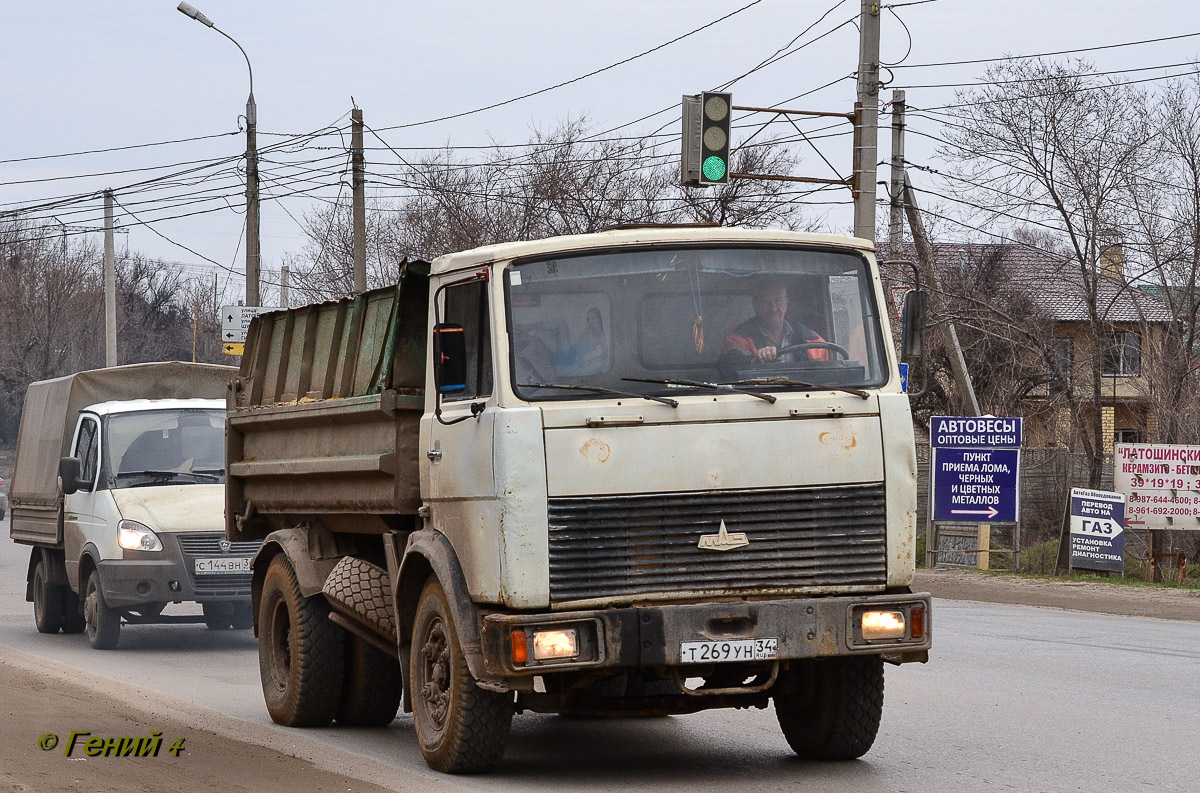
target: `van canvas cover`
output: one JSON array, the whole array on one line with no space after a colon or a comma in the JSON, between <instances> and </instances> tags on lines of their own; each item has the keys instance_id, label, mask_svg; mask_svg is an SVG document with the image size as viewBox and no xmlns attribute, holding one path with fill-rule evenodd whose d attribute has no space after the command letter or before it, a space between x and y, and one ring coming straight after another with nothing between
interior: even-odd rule
<instances>
[{"instance_id":1,"label":"van canvas cover","mask_svg":"<svg viewBox=\"0 0 1200 793\"><path fill-rule=\"evenodd\" d=\"M16 541L61 544L57 512L60 495L57 482L59 460L68 454L79 411L90 405L110 401L141 399L197 398L224 399L236 368L228 366L181 362L151 362L87 371L30 384L26 393L19 430L14 472L9 488L9 501L11 514L10 535Z\"/></svg>"}]
</instances>

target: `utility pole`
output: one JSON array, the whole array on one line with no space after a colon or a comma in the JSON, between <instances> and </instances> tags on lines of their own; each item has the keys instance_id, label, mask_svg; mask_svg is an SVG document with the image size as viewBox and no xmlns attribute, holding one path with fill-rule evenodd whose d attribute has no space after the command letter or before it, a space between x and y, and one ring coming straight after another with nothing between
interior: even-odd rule
<instances>
[{"instance_id":1,"label":"utility pole","mask_svg":"<svg viewBox=\"0 0 1200 793\"><path fill-rule=\"evenodd\" d=\"M106 367L117 366L117 344L115 266L113 207L113 193L107 188L104 192L104 218L105 222L104 243L105 329Z\"/></svg>"},{"instance_id":2,"label":"utility pole","mask_svg":"<svg viewBox=\"0 0 1200 793\"><path fill-rule=\"evenodd\" d=\"M288 265L282 265L280 269L280 306L283 308L289 308L289 281L290 269Z\"/></svg>"},{"instance_id":3,"label":"utility pole","mask_svg":"<svg viewBox=\"0 0 1200 793\"><path fill-rule=\"evenodd\" d=\"M917 253L918 261L923 265L931 288L935 293L939 292L937 273L933 251L924 227L907 174L903 176L904 182L903 201ZM950 361L953 377L963 398L965 408L971 416L980 416L981 412L976 397L971 380L953 322L946 325L947 341L951 353Z\"/></svg>"},{"instance_id":4,"label":"utility pole","mask_svg":"<svg viewBox=\"0 0 1200 793\"><path fill-rule=\"evenodd\" d=\"M256 106L252 88L246 104L247 131L246 166L246 204L247 208L246 231L246 304L252 306L260 306L259 287L260 249L259 179L256 143Z\"/></svg>"},{"instance_id":5,"label":"utility pole","mask_svg":"<svg viewBox=\"0 0 1200 793\"><path fill-rule=\"evenodd\" d=\"M859 25L860 33L860 53L857 80L856 124L854 162L854 236L874 241L875 233L875 211L878 141L878 123L880 80L879 70L880 32L880 3L876 0L862 0Z\"/></svg>"},{"instance_id":6,"label":"utility pole","mask_svg":"<svg viewBox=\"0 0 1200 793\"><path fill-rule=\"evenodd\" d=\"M905 183L904 174L904 135L906 102L904 90L894 90L892 94L892 127L890 177L889 257L893 259L902 258Z\"/></svg>"},{"instance_id":7,"label":"utility pole","mask_svg":"<svg viewBox=\"0 0 1200 793\"><path fill-rule=\"evenodd\" d=\"M365 175L362 110L356 107L351 110L352 130L351 156L352 166L352 209L353 219L352 242L353 274L354 289L357 294L367 290L366 281Z\"/></svg>"}]
</instances>

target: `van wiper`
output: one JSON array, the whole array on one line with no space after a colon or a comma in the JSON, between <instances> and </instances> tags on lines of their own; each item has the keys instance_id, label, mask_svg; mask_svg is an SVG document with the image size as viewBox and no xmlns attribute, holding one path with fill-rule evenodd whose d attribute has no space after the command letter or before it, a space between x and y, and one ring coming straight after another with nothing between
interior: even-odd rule
<instances>
[{"instance_id":1,"label":"van wiper","mask_svg":"<svg viewBox=\"0 0 1200 793\"><path fill-rule=\"evenodd\" d=\"M219 471L223 473L223 469L189 471L149 469L129 471L121 471L117 473L117 477L133 477L142 476L149 477L151 481L143 484L152 484L156 482L172 480L182 477L204 478L216 481L221 480L221 475L213 471Z\"/></svg>"},{"instance_id":2,"label":"van wiper","mask_svg":"<svg viewBox=\"0 0 1200 793\"><path fill-rule=\"evenodd\" d=\"M604 387L566 384L517 383L517 388L540 388L570 390L575 390L645 399L668 405L676 409L679 403L675 400L651 395L625 391Z\"/></svg>"},{"instance_id":3,"label":"van wiper","mask_svg":"<svg viewBox=\"0 0 1200 793\"><path fill-rule=\"evenodd\" d=\"M682 379L656 379L634 378L621 378L624 381L662 384L670 386L682 386L723 390L752 396L773 404L778 400L774 395L761 393L738 387L734 384L715 383Z\"/></svg>"},{"instance_id":4,"label":"van wiper","mask_svg":"<svg viewBox=\"0 0 1200 793\"><path fill-rule=\"evenodd\" d=\"M777 385L821 389L837 390L852 394L866 400L870 398L870 394L860 389L830 384L815 384L782 377L763 377L724 383L720 385L741 386Z\"/></svg>"}]
</instances>

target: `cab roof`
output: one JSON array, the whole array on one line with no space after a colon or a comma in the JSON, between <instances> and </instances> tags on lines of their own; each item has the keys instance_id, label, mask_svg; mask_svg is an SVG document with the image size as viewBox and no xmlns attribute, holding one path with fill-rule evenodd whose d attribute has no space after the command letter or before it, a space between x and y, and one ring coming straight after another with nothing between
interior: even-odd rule
<instances>
[{"instance_id":1,"label":"cab roof","mask_svg":"<svg viewBox=\"0 0 1200 793\"><path fill-rule=\"evenodd\" d=\"M123 413L160 410L215 409L224 410L226 404L224 399L198 399L142 399L111 401L94 404L86 407L81 410L102 416Z\"/></svg>"},{"instance_id":2,"label":"cab roof","mask_svg":"<svg viewBox=\"0 0 1200 793\"><path fill-rule=\"evenodd\" d=\"M774 229L752 229L709 226L647 226L621 228L590 234L559 236L538 240L495 244L443 255L431 263L431 274L440 274L518 258L605 248L673 243L783 243L844 248L873 252L873 243L865 239L840 235L797 232Z\"/></svg>"}]
</instances>

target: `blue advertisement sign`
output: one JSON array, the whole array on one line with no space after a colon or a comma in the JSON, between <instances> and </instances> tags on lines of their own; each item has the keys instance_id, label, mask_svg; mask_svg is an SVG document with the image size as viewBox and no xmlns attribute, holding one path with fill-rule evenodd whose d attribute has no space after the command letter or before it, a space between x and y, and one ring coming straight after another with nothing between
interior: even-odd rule
<instances>
[{"instance_id":1,"label":"blue advertisement sign","mask_svg":"<svg viewBox=\"0 0 1200 793\"><path fill-rule=\"evenodd\" d=\"M999 448L1020 449L1022 442L1022 419L1018 417L977 417L935 416L930 418L930 444L932 448L969 448L974 449Z\"/></svg>"},{"instance_id":2,"label":"blue advertisement sign","mask_svg":"<svg viewBox=\"0 0 1200 793\"><path fill-rule=\"evenodd\" d=\"M1070 518L1070 562L1072 568L1119 572L1124 572L1124 548L1125 496L1118 493L1077 488L1072 488Z\"/></svg>"},{"instance_id":3,"label":"blue advertisement sign","mask_svg":"<svg viewBox=\"0 0 1200 793\"><path fill-rule=\"evenodd\" d=\"M934 448L932 461L933 521L950 521L1015 523L1019 520L1019 449L949 448Z\"/></svg>"}]
</instances>

